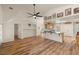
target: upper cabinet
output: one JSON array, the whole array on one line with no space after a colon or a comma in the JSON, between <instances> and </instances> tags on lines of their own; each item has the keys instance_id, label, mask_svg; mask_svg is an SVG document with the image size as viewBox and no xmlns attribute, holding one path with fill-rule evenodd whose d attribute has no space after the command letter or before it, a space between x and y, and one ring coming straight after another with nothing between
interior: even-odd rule
<instances>
[{"instance_id":1,"label":"upper cabinet","mask_svg":"<svg viewBox=\"0 0 79 59\"><path fill-rule=\"evenodd\" d=\"M45 22L45 29L53 29L54 28L54 24L51 22Z\"/></svg>"}]
</instances>

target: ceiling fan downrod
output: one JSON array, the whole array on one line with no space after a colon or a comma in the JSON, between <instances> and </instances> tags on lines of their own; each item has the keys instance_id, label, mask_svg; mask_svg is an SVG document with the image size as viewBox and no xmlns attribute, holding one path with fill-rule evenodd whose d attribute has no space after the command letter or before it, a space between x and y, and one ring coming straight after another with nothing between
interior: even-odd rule
<instances>
[{"instance_id":1,"label":"ceiling fan downrod","mask_svg":"<svg viewBox=\"0 0 79 59\"><path fill-rule=\"evenodd\" d=\"M36 13L35 8L35 4L33 4L34 8L34 15Z\"/></svg>"}]
</instances>

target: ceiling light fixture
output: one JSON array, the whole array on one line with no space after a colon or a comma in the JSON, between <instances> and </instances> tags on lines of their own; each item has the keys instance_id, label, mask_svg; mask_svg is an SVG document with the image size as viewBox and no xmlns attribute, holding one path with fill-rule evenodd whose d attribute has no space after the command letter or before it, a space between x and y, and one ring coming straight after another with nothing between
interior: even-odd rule
<instances>
[{"instance_id":1,"label":"ceiling light fixture","mask_svg":"<svg viewBox=\"0 0 79 59\"><path fill-rule=\"evenodd\" d=\"M36 17L44 17L39 15L41 13L39 12L36 13L36 4L33 4L33 10L34 8L33 14L31 13L26 13L32 16L28 16L30 17L34 17L36 20Z\"/></svg>"}]
</instances>

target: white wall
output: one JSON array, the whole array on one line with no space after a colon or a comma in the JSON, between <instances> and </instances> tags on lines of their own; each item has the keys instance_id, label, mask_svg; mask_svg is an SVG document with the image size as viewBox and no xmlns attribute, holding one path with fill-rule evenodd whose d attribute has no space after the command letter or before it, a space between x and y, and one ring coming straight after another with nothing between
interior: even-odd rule
<instances>
[{"instance_id":1,"label":"white wall","mask_svg":"<svg viewBox=\"0 0 79 59\"><path fill-rule=\"evenodd\" d=\"M2 16L3 18L2 8L0 4L0 24L2 24Z\"/></svg>"},{"instance_id":2,"label":"white wall","mask_svg":"<svg viewBox=\"0 0 79 59\"><path fill-rule=\"evenodd\" d=\"M3 42L7 42L15 40L14 39L14 24L10 23L5 23L7 24L3 24Z\"/></svg>"},{"instance_id":3,"label":"white wall","mask_svg":"<svg viewBox=\"0 0 79 59\"><path fill-rule=\"evenodd\" d=\"M3 28L2 19L3 15L2 12L2 8L0 4L0 44L4 41L2 40L3 38Z\"/></svg>"},{"instance_id":4,"label":"white wall","mask_svg":"<svg viewBox=\"0 0 79 59\"><path fill-rule=\"evenodd\" d=\"M9 42L9 41L14 41L14 24L19 24L19 33L18 33L20 38L30 37L30 36L35 36L34 32L35 33L35 30L34 31L24 31L24 29L26 29L28 27L26 26L28 23L34 24L34 21L31 18L27 18L26 12L28 11L20 7L16 7L13 10L11 10L6 5L2 5L2 10L3 10L3 42ZM33 35L34 34L34 35Z\"/></svg>"},{"instance_id":5,"label":"white wall","mask_svg":"<svg viewBox=\"0 0 79 59\"><path fill-rule=\"evenodd\" d=\"M22 26L18 27L22 30L18 33L22 32L21 33L21 37L22 39L25 38L35 36L36 36L36 25L30 22L26 22L26 23L20 25ZM31 26L27 25L30 24L31 24Z\"/></svg>"},{"instance_id":6,"label":"white wall","mask_svg":"<svg viewBox=\"0 0 79 59\"><path fill-rule=\"evenodd\" d=\"M0 44L1 46L2 41L3 37L2 39L3 35L2 30L2 25L0 23Z\"/></svg>"},{"instance_id":7,"label":"white wall","mask_svg":"<svg viewBox=\"0 0 79 59\"><path fill-rule=\"evenodd\" d=\"M72 4L68 5L66 7L66 5L61 7L52 9L46 12L48 13L44 14L47 16L50 16L54 14L55 13L64 12L64 16L66 17L70 17L69 16L65 16L65 9L72 8L73 9L77 7L79 6L79 4ZM73 10L72 11L72 15L74 15L73 12ZM60 17L60 19L61 19L61 18Z\"/></svg>"}]
</instances>

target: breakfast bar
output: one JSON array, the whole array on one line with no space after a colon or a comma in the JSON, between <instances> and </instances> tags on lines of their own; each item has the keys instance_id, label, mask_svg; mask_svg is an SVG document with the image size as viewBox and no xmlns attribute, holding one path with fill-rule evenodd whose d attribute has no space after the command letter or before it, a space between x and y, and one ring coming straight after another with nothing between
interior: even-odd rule
<instances>
[{"instance_id":1,"label":"breakfast bar","mask_svg":"<svg viewBox=\"0 0 79 59\"><path fill-rule=\"evenodd\" d=\"M45 30L41 33L43 33L43 36L44 38L56 41L61 42L63 43L64 41L64 33L55 31L56 30Z\"/></svg>"}]
</instances>

